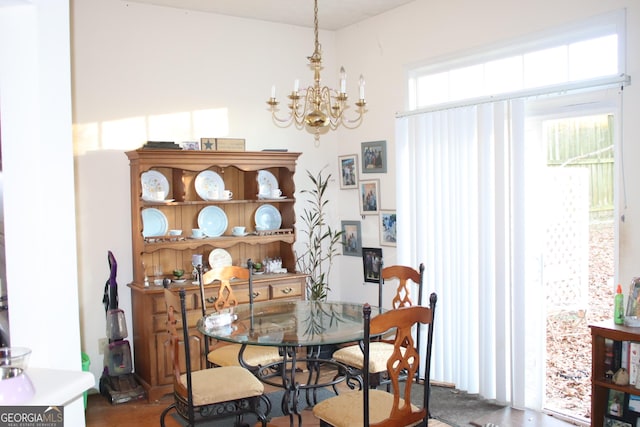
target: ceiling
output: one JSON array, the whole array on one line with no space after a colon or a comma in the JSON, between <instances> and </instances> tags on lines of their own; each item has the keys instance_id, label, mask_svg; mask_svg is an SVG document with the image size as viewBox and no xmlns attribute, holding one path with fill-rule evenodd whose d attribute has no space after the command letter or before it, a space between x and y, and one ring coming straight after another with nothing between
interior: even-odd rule
<instances>
[{"instance_id":1,"label":"ceiling","mask_svg":"<svg viewBox=\"0 0 640 427\"><path fill-rule=\"evenodd\" d=\"M300 26L313 27L313 2L309 0L129 0L130 2L141 3L234 16ZM319 0L318 9L319 28L327 30L337 30L411 2L415 0Z\"/></svg>"}]
</instances>

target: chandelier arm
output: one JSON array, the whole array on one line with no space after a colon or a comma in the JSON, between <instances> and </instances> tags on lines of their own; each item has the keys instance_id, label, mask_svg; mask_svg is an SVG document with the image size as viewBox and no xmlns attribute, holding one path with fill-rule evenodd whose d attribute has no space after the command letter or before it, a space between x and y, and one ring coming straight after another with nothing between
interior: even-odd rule
<instances>
[{"instance_id":1,"label":"chandelier arm","mask_svg":"<svg viewBox=\"0 0 640 427\"><path fill-rule=\"evenodd\" d=\"M279 121L276 117L272 117L272 120L275 125L280 128L284 129L289 127L293 124L298 130L300 130L304 129L304 126L292 120L281 120Z\"/></svg>"},{"instance_id":2,"label":"chandelier arm","mask_svg":"<svg viewBox=\"0 0 640 427\"><path fill-rule=\"evenodd\" d=\"M352 119L346 119L343 114L341 120L341 124L346 128L351 130L356 128L361 125L361 124L363 120L365 111L361 110L358 115L358 116Z\"/></svg>"},{"instance_id":3,"label":"chandelier arm","mask_svg":"<svg viewBox=\"0 0 640 427\"><path fill-rule=\"evenodd\" d=\"M277 109L277 104L271 104L270 110L272 114L272 118L275 124L276 123L285 123L289 124L293 120L292 119L291 115L282 118L277 116L277 111L279 111L278 107Z\"/></svg>"}]
</instances>

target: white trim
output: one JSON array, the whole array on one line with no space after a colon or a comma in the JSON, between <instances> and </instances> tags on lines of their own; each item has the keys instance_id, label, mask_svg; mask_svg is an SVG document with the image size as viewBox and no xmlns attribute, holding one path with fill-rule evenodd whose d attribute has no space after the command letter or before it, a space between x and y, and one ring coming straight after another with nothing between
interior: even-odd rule
<instances>
[{"instance_id":1,"label":"white trim","mask_svg":"<svg viewBox=\"0 0 640 427\"><path fill-rule=\"evenodd\" d=\"M427 113L461 107L514 99L562 93L567 93L588 90L595 90L604 89L608 87L627 86L631 84L630 76L624 74L617 76L594 79L571 83L567 83L506 93L502 94L462 100L445 103L408 111L396 113L396 118L400 118Z\"/></svg>"},{"instance_id":2,"label":"white trim","mask_svg":"<svg viewBox=\"0 0 640 427\"><path fill-rule=\"evenodd\" d=\"M455 54L409 65L405 67L405 72L407 84L406 89L405 107L409 112L416 104L416 90L417 80L421 77L443 73L449 73L455 70L516 56L520 56L542 50L611 35L617 35L617 76L626 76L626 9L620 9L580 21L562 25L552 29L514 39L482 48ZM498 97L487 95L479 100L451 101L453 107L513 98L503 94ZM448 102L437 104L429 105L417 111L436 111L448 108ZM577 81L573 81L568 84L582 84ZM615 78L615 76L603 76L602 78ZM401 117L406 113L400 113L397 117ZM557 83L562 86L566 83ZM537 91L538 88L531 88Z\"/></svg>"},{"instance_id":3,"label":"white trim","mask_svg":"<svg viewBox=\"0 0 640 427\"><path fill-rule=\"evenodd\" d=\"M625 72L625 45L621 42L626 39L626 9L621 9L552 29L498 43L481 48L443 56L437 58L410 64L406 68L406 74L408 78L413 78L427 74L433 74L509 57L515 55L520 55L543 49L612 34L617 34L619 43L618 49L619 67L620 73Z\"/></svg>"}]
</instances>

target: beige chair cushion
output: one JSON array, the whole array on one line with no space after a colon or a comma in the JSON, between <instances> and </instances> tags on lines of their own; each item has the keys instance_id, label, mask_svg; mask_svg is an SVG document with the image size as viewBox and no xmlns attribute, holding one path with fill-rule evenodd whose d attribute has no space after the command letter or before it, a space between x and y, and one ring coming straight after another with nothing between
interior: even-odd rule
<instances>
[{"instance_id":1,"label":"beige chair cushion","mask_svg":"<svg viewBox=\"0 0 640 427\"><path fill-rule=\"evenodd\" d=\"M394 345L384 342L372 342L370 345L370 360L369 367L370 373L379 373L387 370L387 362L394 350ZM358 369L363 369L364 360L364 356L362 351L357 344L336 350L333 354L333 359L346 365L354 367ZM404 347L400 350L404 355Z\"/></svg>"},{"instance_id":2,"label":"beige chair cushion","mask_svg":"<svg viewBox=\"0 0 640 427\"><path fill-rule=\"evenodd\" d=\"M192 384L194 405L198 406L256 396L263 394L264 390L264 386L254 375L244 368L238 367L218 367L192 372ZM187 388L186 373L181 376L181 383Z\"/></svg>"},{"instance_id":3,"label":"beige chair cushion","mask_svg":"<svg viewBox=\"0 0 640 427\"><path fill-rule=\"evenodd\" d=\"M363 395L361 391L350 391L325 400L315 405L313 409L314 416L336 427L350 427L363 425ZM387 392L382 390L372 389L369 395L369 408L370 424L375 424L387 418L390 413L393 406L393 394ZM439 424L434 420L429 420L429 426L446 426L446 424ZM416 411L420 409L412 404L412 408ZM411 425L418 425L419 423L409 424Z\"/></svg>"},{"instance_id":4,"label":"beige chair cushion","mask_svg":"<svg viewBox=\"0 0 640 427\"><path fill-rule=\"evenodd\" d=\"M273 347L250 345L245 350L243 357L247 364L253 366L262 366L282 360L277 347ZM207 359L215 365L223 367L226 366L239 366L238 355L241 348L241 344L230 344L228 345L223 345L209 352Z\"/></svg>"}]
</instances>

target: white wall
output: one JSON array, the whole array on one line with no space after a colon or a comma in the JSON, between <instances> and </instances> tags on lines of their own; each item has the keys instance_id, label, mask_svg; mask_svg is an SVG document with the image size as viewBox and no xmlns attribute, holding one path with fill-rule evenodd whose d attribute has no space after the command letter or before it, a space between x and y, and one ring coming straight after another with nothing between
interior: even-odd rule
<instances>
[{"instance_id":1,"label":"white wall","mask_svg":"<svg viewBox=\"0 0 640 427\"><path fill-rule=\"evenodd\" d=\"M640 7L635 0L573 0L528 2L454 0L443 2L420 0L334 33L320 32L325 67L323 74L325 84L336 86L339 64L345 65L349 78L348 88L354 99L358 74L364 73L369 111L361 128L323 137L318 148L310 135L291 128L279 129L272 124L265 103L272 84L277 84L280 100L296 78L308 84L312 77L305 58L313 52L312 29L117 1L84 0L73 3L73 94L78 212L79 278L83 348L92 357L92 370L98 377L101 369L97 343L104 335L104 313L101 303L102 290L108 274L107 250L112 250L119 262L120 304L130 320L130 294L125 286L131 279L128 163L123 152L137 148L148 139L181 141L224 136L246 138L248 150L278 147L304 152L299 162L298 190L306 185L304 169L315 171L327 163L335 179L338 155L360 153L360 142L387 139L388 174L360 174L360 179L380 178L382 209L395 208L395 113L405 109L405 68L410 64L432 61L558 26L620 8L628 7L628 52L639 52ZM376 285L363 285L361 259L354 257L340 257L335 264L331 298L354 301L376 301ZM624 283L638 273L633 261L638 255L640 214L633 209L640 196L639 192L629 185L625 213L626 221L621 227L620 279ZM336 181L331 190L332 222L360 219L356 190L339 190ZM627 120L623 132L627 165L639 157L639 148L633 141L639 130L637 121ZM370 216L362 220L363 246L380 247L377 217ZM226 118L226 127L194 125L198 111L212 109ZM632 85L625 89L625 117L635 117L640 110L638 89ZM640 57L629 54L627 72L633 76L640 75ZM386 264L395 263L395 248L383 247ZM638 182L640 172L627 166L627 183Z\"/></svg>"},{"instance_id":2,"label":"white wall","mask_svg":"<svg viewBox=\"0 0 640 427\"><path fill-rule=\"evenodd\" d=\"M91 370L99 379L102 369L102 357L99 353L98 340L105 337L105 315L101 302L104 284L108 277L107 251L112 250L117 260L120 306L125 311L132 341L130 291L126 286L132 279L131 250L129 164L124 152L139 148L148 140L190 141L205 137L245 137L248 150L283 148L304 153L298 160L297 190L306 183L305 168L315 172L330 162L335 169L336 135L323 136L317 147L312 135L292 128L280 129L272 123L266 102L275 83L282 106L286 105L285 94L293 88L294 79L299 78L302 84L311 84L313 76L305 58L313 53L313 29L116 1L84 0L73 3L73 109L78 226L80 302L82 329L82 347L92 360ZM320 41L325 47L324 60L327 83L337 82L338 67L335 63L334 34L320 31ZM198 115L212 113L201 123ZM216 125L215 117L224 117L221 125Z\"/></svg>"},{"instance_id":3,"label":"white wall","mask_svg":"<svg viewBox=\"0 0 640 427\"><path fill-rule=\"evenodd\" d=\"M634 79L640 73L640 3L632 0L602 2L597 0L547 0L532 2L454 0L445 2L418 1L337 32L338 55L347 69L362 70L367 80L368 116L364 125L357 130L341 134L337 155L359 153L359 144L363 141L386 139L388 143L389 160L388 174L363 176L381 179L381 205L383 209L393 209L395 205L395 170L394 151L395 113L406 110L405 72L408 66L432 62L469 53L475 50L504 43L510 40L551 29L610 11L627 8L628 47L627 72ZM626 283L639 274L636 261L639 254L640 212L633 208L639 203L640 194L632 185L640 179L640 172L631 166L640 156L640 147L635 142L640 131L638 121L628 118L637 116L640 106L640 86L632 84L624 90L625 121L623 130L626 179L626 209L623 209L622 193L618 194L618 205L626 220L620 224L620 282ZM340 299L358 301L376 301L375 285L362 286L362 273L359 259L352 257L341 257L340 261ZM351 190L339 192L339 217L343 220L358 220L358 207ZM363 222L363 246L379 246L376 220L368 217ZM395 249L383 247L386 265L395 262Z\"/></svg>"},{"instance_id":4,"label":"white wall","mask_svg":"<svg viewBox=\"0 0 640 427\"><path fill-rule=\"evenodd\" d=\"M74 179L72 157L69 8L68 0L34 0L29 2L0 1L0 110L2 114L2 140L7 278L11 339L11 345L31 347L30 366L69 370L81 370L76 243ZM84 425L82 397L65 407L65 420L68 425Z\"/></svg>"}]
</instances>

